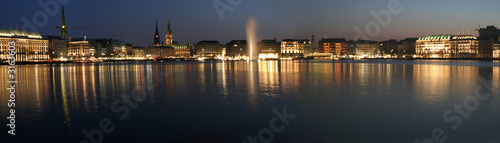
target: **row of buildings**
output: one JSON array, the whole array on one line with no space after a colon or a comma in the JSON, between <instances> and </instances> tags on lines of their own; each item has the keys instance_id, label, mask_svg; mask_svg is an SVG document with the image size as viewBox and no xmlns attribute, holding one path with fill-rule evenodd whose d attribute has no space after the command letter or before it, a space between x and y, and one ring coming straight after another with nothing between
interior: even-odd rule
<instances>
[{"instance_id":1,"label":"row of buildings","mask_svg":"<svg viewBox=\"0 0 500 143\"><path fill-rule=\"evenodd\" d=\"M59 36L43 36L36 32L0 29L0 62L6 61L10 56L8 52L8 42L14 41L16 45L16 61L72 60L107 59L143 59L164 58L207 59L237 60L242 59L282 59L305 58L325 59L338 58L406 58L410 57L417 58L500 58L500 30L492 25L485 28L478 28L479 37L468 35L453 35L447 34L423 36L419 38L408 38L399 41L395 40L382 41L382 42L366 40L347 41L343 38L323 38L316 44L314 35L310 39L286 39L279 41L277 39L261 40L254 46L245 40L234 40L222 45L217 41L201 41L195 44L180 44L173 41L173 35L169 19L165 36L165 41L161 43L157 22L153 44L146 47L139 47L119 40L106 38L97 39L83 38L68 38L67 29L64 13L64 7L62 7L62 16Z\"/></svg>"},{"instance_id":2,"label":"row of buildings","mask_svg":"<svg viewBox=\"0 0 500 143\"><path fill-rule=\"evenodd\" d=\"M403 40L374 41L366 40L347 40L343 38L323 38L315 45L314 34L312 40L306 39L285 39L278 42L278 39L260 40L254 48L245 40L233 40L225 44L221 44L217 41L201 41L195 44L180 44L174 41L169 20L164 42L160 42L157 23L154 38L154 43L146 47L139 47L119 40L106 38L97 39L83 38L73 38L66 39L60 36L43 36L36 32L0 29L0 60L5 61L8 57L8 42L12 41L16 42L16 61L71 60L108 59L142 59L165 58L206 59L238 60L243 59L282 59L305 58L325 59L338 58L406 58L410 57L415 58L500 58L500 30L493 26L477 29L479 37L468 35L455 35L447 34L423 36L419 38L407 38Z\"/></svg>"}]
</instances>

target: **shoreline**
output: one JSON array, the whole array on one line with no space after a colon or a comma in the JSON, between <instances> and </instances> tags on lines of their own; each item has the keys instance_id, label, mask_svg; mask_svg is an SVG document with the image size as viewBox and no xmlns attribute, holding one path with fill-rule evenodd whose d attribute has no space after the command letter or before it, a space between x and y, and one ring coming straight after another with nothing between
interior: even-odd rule
<instances>
[{"instance_id":1,"label":"shoreline","mask_svg":"<svg viewBox=\"0 0 500 143\"><path fill-rule=\"evenodd\" d=\"M16 62L16 65L20 65L51 64L55 64L76 63L99 63L120 62L165 62L163 61L172 62L178 62L193 61L197 61L199 60L191 59L181 59L169 58L165 58L163 59L159 59L131 60L105 60L97 62L87 61L37 61L39 62L22 61ZM496 61L500 61L500 58L413 58L409 59L401 58L373 58L353 59L345 58L343 59L337 59L338 61L349 60L392 60L413 61L436 61L434 60L441 61L492 61L492 62ZM311 60L313 61L318 59L309 59L305 58L303 59L284 60L283 61L304 60ZM335 61L337 60L331 59L328 59L324 60L318 60L321 61L326 61L330 60ZM8 63L2 62L0 65L8 65ZM267 60L270 61L282 61L282 60ZM217 61L221 61L219 60L214 60ZM237 61L239 60L235 60L233 61Z\"/></svg>"}]
</instances>

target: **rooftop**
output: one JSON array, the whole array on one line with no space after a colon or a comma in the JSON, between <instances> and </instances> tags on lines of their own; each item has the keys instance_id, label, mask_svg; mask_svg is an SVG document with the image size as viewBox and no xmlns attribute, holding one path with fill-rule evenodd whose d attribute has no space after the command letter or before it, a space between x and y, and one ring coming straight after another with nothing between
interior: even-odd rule
<instances>
[{"instance_id":1,"label":"rooftop","mask_svg":"<svg viewBox=\"0 0 500 143\"><path fill-rule=\"evenodd\" d=\"M343 38L324 38L320 40L319 43L341 43L348 42Z\"/></svg>"},{"instance_id":2,"label":"rooftop","mask_svg":"<svg viewBox=\"0 0 500 143\"><path fill-rule=\"evenodd\" d=\"M435 35L423 36L418 39L419 40L427 40L431 41L440 40L449 40L453 37L449 34L444 34L442 35Z\"/></svg>"},{"instance_id":3,"label":"rooftop","mask_svg":"<svg viewBox=\"0 0 500 143\"><path fill-rule=\"evenodd\" d=\"M5 29L0 29L0 37L4 37L21 38L36 39L40 39L44 38L39 34L40 33L29 31L13 30Z\"/></svg>"}]
</instances>

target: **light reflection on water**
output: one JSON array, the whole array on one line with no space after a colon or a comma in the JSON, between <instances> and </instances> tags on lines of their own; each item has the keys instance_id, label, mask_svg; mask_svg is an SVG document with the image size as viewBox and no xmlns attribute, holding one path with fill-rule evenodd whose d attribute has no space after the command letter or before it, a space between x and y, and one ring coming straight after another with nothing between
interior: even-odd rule
<instances>
[{"instance_id":1,"label":"light reflection on water","mask_svg":"<svg viewBox=\"0 0 500 143\"><path fill-rule=\"evenodd\" d=\"M18 133L32 136L23 141L48 141L57 142L78 141L85 138L81 133L82 129L97 128L100 118L110 118L116 122L117 131L106 136L105 142L115 141L190 142L208 141L221 142L239 142L267 125L272 116L271 109L288 105L290 113L296 113L299 117L282 133L276 134L275 142L298 142L365 141L382 142L386 141L409 142L418 137L426 137L435 127L450 126L442 120L442 113L457 103L462 103L465 98L474 94L481 78L492 81L493 95L500 93L500 66L483 62L401 61L333 61L236 61L234 62L170 62L161 63L147 62L113 63L60 64L48 65L20 65L16 67L18 86L17 97ZM500 119L500 101L496 95L481 103L480 107L471 118L471 122L464 122L464 130L482 122ZM112 102L131 91L138 97L145 99L127 120L120 122L110 108ZM487 128L485 124L476 134L481 134L488 141L493 138L490 134L499 133L500 129ZM0 98L0 114L8 115L7 101L9 95L3 94ZM472 140L459 131L450 135L450 141L465 141ZM0 79L7 80L7 71L5 66L0 66ZM145 137L141 140L131 139L131 135ZM489 126L499 126L500 123L487 122ZM6 82L1 82L0 87L7 87ZM6 93L5 88L0 88L1 93ZM159 132L165 133L166 137L158 135ZM153 117L145 121L143 116ZM137 130L149 130L146 132L134 132ZM469 66L474 64L486 66Z\"/></svg>"}]
</instances>

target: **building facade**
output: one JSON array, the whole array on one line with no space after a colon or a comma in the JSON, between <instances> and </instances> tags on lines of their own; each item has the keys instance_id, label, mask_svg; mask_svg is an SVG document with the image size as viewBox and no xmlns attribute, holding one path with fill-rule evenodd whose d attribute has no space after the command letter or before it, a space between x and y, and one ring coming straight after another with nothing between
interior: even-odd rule
<instances>
[{"instance_id":1,"label":"building facade","mask_svg":"<svg viewBox=\"0 0 500 143\"><path fill-rule=\"evenodd\" d=\"M454 36L447 34L443 35L438 35L424 36L418 39L416 45L416 57L425 58L475 58L480 57L479 47L480 41L475 37L471 35L458 35Z\"/></svg>"},{"instance_id":2,"label":"building facade","mask_svg":"<svg viewBox=\"0 0 500 143\"><path fill-rule=\"evenodd\" d=\"M18 30L14 30L0 29L0 61L6 61L10 56L8 53L9 42L14 41L15 43L16 52L15 56L17 61L23 61L46 60L50 60L49 44L49 40L44 40L42 36L36 32L22 31Z\"/></svg>"},{"instance_id":3,"label":"building facade","mask_svg":"<svg viewBox=\"0 0 500 143\"><path fill-rule=\"evenodd\" d=\"M376 50L378 49L379 43L374 41L366 40L359 40L355 42L355 46L356 50L355 49L356 55L356 56L361 57L367 58L371 58L375 56L376 54Z\"/></svg>"},{"instance_id":4,"label":"building facade","mask_svg":"<svg viewBox=\"0 0 500 143\"><path fill-rule=\"evenodd\" d=\"M496 59L500 58L500 44L494 44L493 49L493 58L498 58Z\"/></svg>"},{"instance_id":5,"label":"building facade","mask_svg":"<svg viewBox=\"0 0 500 143\"><path fill-rule=\"evenodd\" d=\"M377 52L377 55L384 56L388 56L393 57L397 56L398 50L398 46L399 42L397 40L393 39L387 41L385 41L378 43L380 44L379 48Z\"/></svg>"},{"instance_id":6,"label":"building facade","mask_svg":"<svg viewBox=\"0 0 500 143\"><path fill-rule=\"evenodd\" d=\"M151 53L153 58L174 58L175 54L175 50L174 47L170 46L154 46L154 45L150 48L152 48L152 53Z\"/></svg>"},{"instance_id":7,"label":"building facade","mask_svg":"<svg viewBox=\"0 0 500 143\"><path fill-rule=\"evenodd\" d=\"M196 58L209 59L219 59L225 56L225 51L222 45L217 41L201 41L197 43L195 47L195 56Z\"/></svg>"},{"instance_id":8,"label":"building facade","mask_svg":"<svg viewBox=\"0 0 500 143\"><path fill-rule=\"evenodd\" d=\"M347 41L343 38L324 38L319 41L319 45L318 52L321 53L331 53L335 56L340 57L347 56L349 52L348 47L349 49L349 45Z\"/></svg>"},{"instance_id":9,"label":"building facade","mask_svg":"<svg viewBox=\"0 0 500 143\"><path fill-rule=\"evenodd\" d=\"M175 57L178 58L192 58L193 54L192 52L194 47L194 46L195 45L187 43L189 44L173 44L172 47L174 47L175 51Z\"/></svg>"},{"instance_id":10,"label":"building facade","mask_svg":"<svg viewBox=\"0 0 500 143\"><path fill-rule=\"evenodd\" d=\"M68 45L68 54L69 58L74 59L83 59L90 58L90 45L89 41L70 41Z\"/></svg>"},{"instance_id":11,"label":"building facade","mask_svg":"<svg viewBox=\"0 0 500 143\"><path fill-rule=\"evenodd\" d=\"M278 43L277 39L273 39L275 40L262 40L257 44L259 56L259 59L266 60L270 60L282 58L280 57L281 51L280 43Z\"/></svg>"},{"instance_id":12,"label":"building facade","mask_svg":"<svg viewBox=\"0 0 500 143\"><path fill-rule=\"evenodd\" d=\"M436 35L426 36L420 37L417 41L416 53L417 57L424 58L451 58L452 53L451 50L451 40L452 36L448 34L444 35Z\"/></svg>"},{"instance_id":13,"label":"building facade","mask_svg":"<svg viewBox=\"0 0 500 143\"><path fill-rule=\"evenodd\" d=\"M414 56L415 55L416 45L416 41L419 39L417 38L407 38L405 39L400 41L400 42L398 46L398 58L409 58Z\"/></svg>"},{"instance_id":14,"label":"building facade","mask_svg":"<svg viewBox=\"0 0 500 143\"><path fill-rule=\"evenodd\" d=\"M477 37L470 35L458 35L453 37L451 41L452 58L474 58L478 57L479 51L479 42L477 38Z\"/></svg>"},{"instance_id":15,"label":"building facade","mask_svg":"<svg viewBox=\"0 0 500 143\"><path fill-rule=\"evenodd\" d=\"M232 40L225 45L226 50L226 54L225 56L230 59L236 59L234 60L243 59L248 59L249 57L249 47L247 43L247 40Z\"/></svg>"},{"instance_id":16,"label":"building facade","mask_svg":"<svg viewBox=\"0 0 500 143\"><path fill-rule=\"evenodd\" d=\"M492 58L494 53L494 45L496 44L500 44L499 37L500 39L500 29L494 26L488 26L485 28L481 28L477 29L479 33L479 53L477 57L480 58Z\"/></svg>"},{"instance_id":17,"label":"building facade","mask_svg":"<svg viewBox=\"0 0 500 143\"><path fill-rule=\"evenodd\" d=\"M50 59L56 60L60 60L67 59L68 57L68 43L66 40L59 36L44 36L44 38L42 39L49 40L48 47L49 49Z\"/></svg>"},{"instance_id":18,"label":"building facade","mask_svg":"<svg viewBox=\"0 0 500 143\"><path fill-rule=\"evenodd\" d=\"M307 49L305 48L311 48L311 43L309 40L305 39L284 39L281 43L281 53L283 58L295 58L304 57L304 54Z\"/></svg>"}]
</instances>

